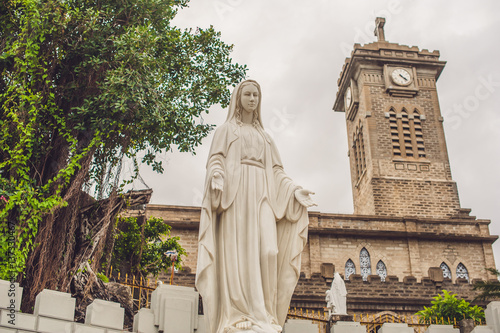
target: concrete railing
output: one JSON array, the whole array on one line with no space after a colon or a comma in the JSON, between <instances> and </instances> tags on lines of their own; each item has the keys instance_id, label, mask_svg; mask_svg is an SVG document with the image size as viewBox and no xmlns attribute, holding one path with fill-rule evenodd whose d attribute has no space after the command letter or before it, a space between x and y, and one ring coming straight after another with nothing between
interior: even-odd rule
<instances>
[{"instance_id":1,"label":"concrete railing","mask_svg":"<svg viewBox=\"0 0 500 333\"><path fill-rule=\"evenodd\" d=\"M36 298L33 314L21 313L20 308L22 293L22 288L16 283L0 280L0 333L26 333L31 332L54 333L112 333L123 332L124 322L124 310L118 303L95 299L86 309L85 323L75 323L74 318L76 301L70 294L49 290L43 290ZM133 327L133 332L142 333L209 333L202 315L198 315L198 307L199 297L194 288L166 285L160 283L152 293L151 308L143 308L134 316ZM487 326L479 326L474 329L473 333L500 333L500 302L490 302L485 311ZM289 320L284 326L284 333L318 333L318 324L307 320ZM331 333L366 333L366 327L356 322L337 322L331 329ZM378 332L383 333L399 333L404 332L413 333L413 329L404 324L399 323L384 323ZM427 328L427 333L450 333L459 332L451 325L432 325Z\"/></svg>"}]
</instances>

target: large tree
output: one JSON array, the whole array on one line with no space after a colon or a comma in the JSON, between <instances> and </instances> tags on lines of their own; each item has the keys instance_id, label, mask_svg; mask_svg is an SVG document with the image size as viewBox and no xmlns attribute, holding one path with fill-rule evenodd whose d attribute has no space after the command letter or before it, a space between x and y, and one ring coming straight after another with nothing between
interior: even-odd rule
<instances>
[{"instance_id":1,"label":"large tree","mask_svg":"<svg viewBox=\"0 0 500 333\"><path fill-rule=\"evenodd\" d=\"M32 304L35 296L41 289L47 288L69 291L76 275L86 267L94 270L112 238L114 225L113 217L126 199L121 195L120 170L124 156L133 161L137 174L140 163L151 165L158 173L163 171L158 155L176 146L182 151L192 152L212 128L199 116L214 104L228 105L229 89L245 76L246 67L231 62L231 47L220 40L220 34L212 28L189 30L178 29L171 22L179 9L187 6L188 0L5 0L0 3L0 127L0 196L0 258L0 278L17 279L25 286L25 304ZM87 194L91 189L99 201L94 211L99 213L99 217L83 218L80 209L92 203Z\"/></svg>"}]
</instances>

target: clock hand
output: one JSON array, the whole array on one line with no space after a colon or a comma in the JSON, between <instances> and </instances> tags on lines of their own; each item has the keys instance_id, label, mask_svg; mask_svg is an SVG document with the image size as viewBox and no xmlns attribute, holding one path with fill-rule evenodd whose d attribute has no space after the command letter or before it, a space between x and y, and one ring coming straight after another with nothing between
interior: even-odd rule
<instances>
[{"instance_id":1,"label":"clock hand","mask_svg":"<svg viewBox=\"0 0 500 333\"><path fill-rule=\"evenodd\" d=\"M401 77L406 81L408 81L408 79L401 74L398 75Z\"/></svg>"}]
</instances>

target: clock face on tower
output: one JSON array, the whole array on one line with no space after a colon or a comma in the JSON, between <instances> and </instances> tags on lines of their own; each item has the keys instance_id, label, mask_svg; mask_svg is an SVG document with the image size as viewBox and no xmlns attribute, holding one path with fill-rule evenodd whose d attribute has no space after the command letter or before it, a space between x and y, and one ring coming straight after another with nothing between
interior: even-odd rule
<instances>
[{"instance_id":1,"label":"clock face on tower","mask_svg":"<svg viewBox=\"0 0 500 333\"><path fill-rule=\"evenodd\" d=\"M345 94L345 108L348 109L351 105L352 100L352 96L351 87L348 87Z\"/></svg>"},{"instance_id":2,"label":"clock face on tower","mask_svg":"<svg viewBox=\"0 0 500 333\"><path fill-rule=\"evenodd\" d=\"M398 85L405 86L409 85L412 81L412 77L410 73L407 69L401 68L397 68L392 71L391 76L393 82Z\"/></svg>"}]
</instances>

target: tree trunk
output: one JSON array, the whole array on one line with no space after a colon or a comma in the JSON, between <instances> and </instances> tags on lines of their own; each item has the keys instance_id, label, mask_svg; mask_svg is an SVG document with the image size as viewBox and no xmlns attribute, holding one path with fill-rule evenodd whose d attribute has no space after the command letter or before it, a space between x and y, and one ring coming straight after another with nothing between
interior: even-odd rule
<instances>
[{"instance_id":1,"label":"tree trunk","mask_svg":"<svg viewBox=\"0 0 500 333\"><path fill-rule=\"evenodd\" d=\"M469 333L473 331L475 326L474 325L474 320L472 319L464 319L460 321L459 322L459 327L460 333Z\"/></svg>"}]
</instances>

